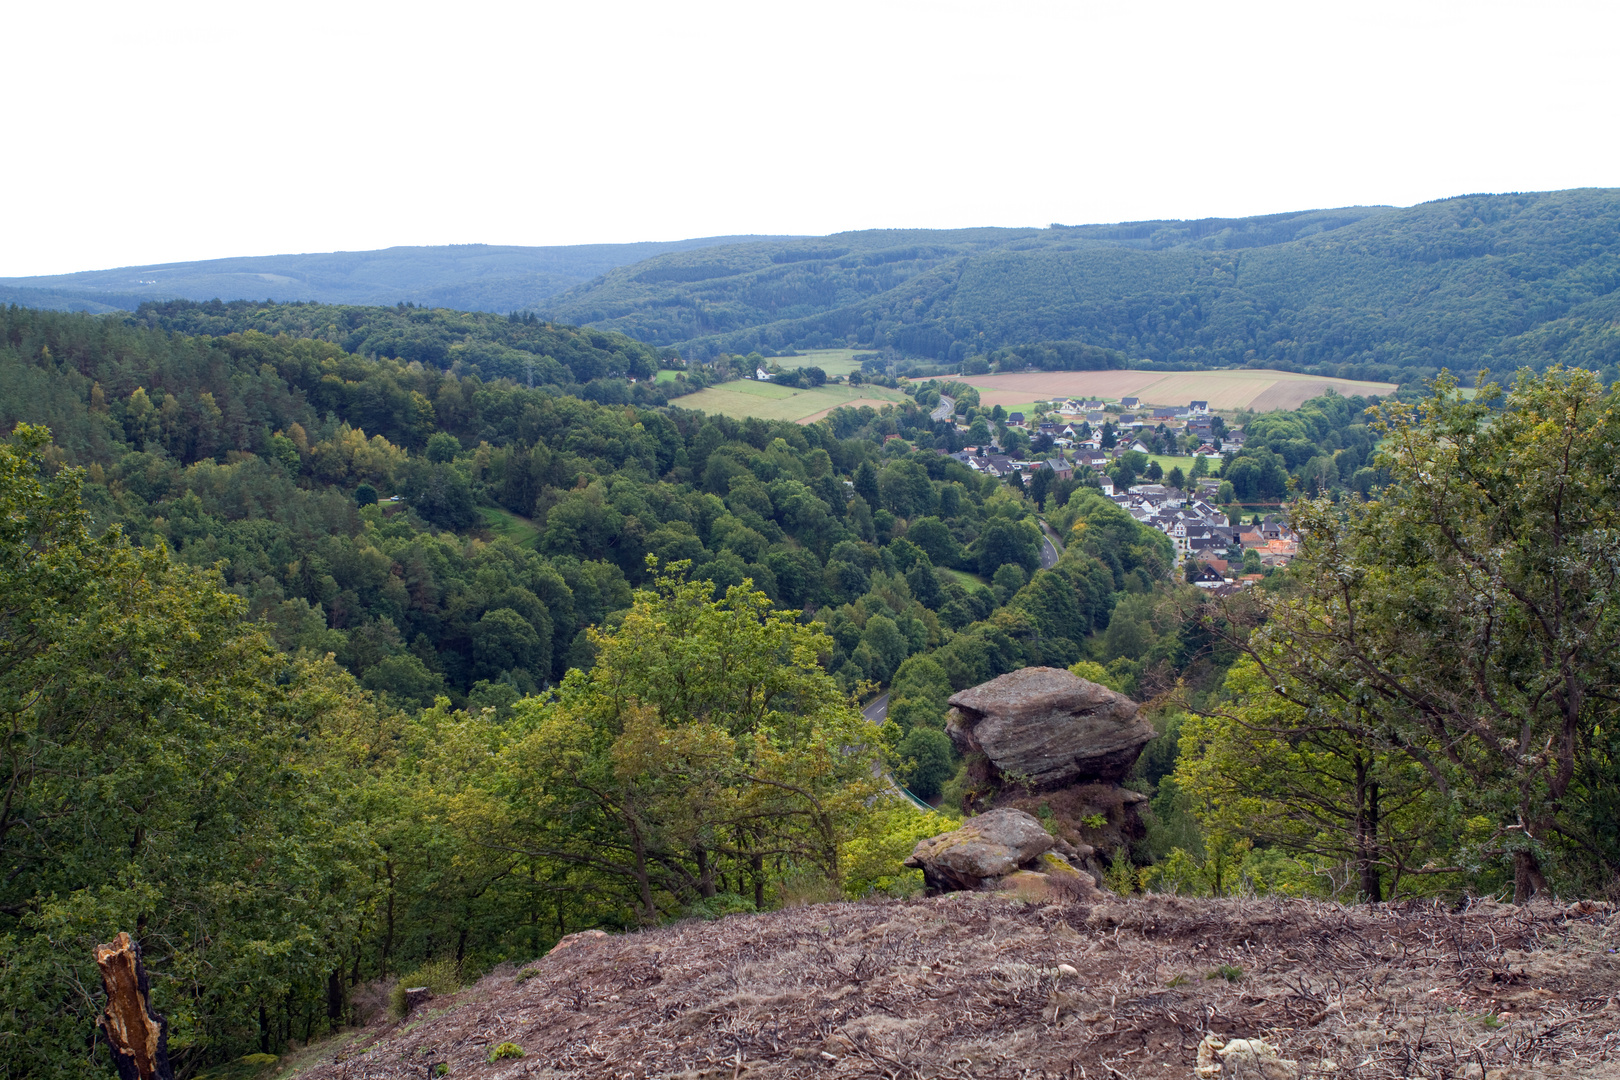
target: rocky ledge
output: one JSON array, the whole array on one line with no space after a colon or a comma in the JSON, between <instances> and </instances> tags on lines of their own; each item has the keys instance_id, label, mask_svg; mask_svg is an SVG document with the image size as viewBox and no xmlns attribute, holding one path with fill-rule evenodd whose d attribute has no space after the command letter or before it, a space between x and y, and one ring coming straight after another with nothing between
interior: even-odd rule
<instances>
[{"instance_id":1,"label":"rocky ledge","mask_svg":"<svg viewBox=\"0 0 1620 1080\"><path fill-rule=\"evenodd\" d=\"M982 755L999 775L1030 790L1049 790L1086 782L1118 783L1130 772L1143 746L1156 735L1152 726L1138 716L1137 704L1124 695L1056 668L1029 666L951 696L946 731L962 753Z\"/></svg>"}]
</instances>

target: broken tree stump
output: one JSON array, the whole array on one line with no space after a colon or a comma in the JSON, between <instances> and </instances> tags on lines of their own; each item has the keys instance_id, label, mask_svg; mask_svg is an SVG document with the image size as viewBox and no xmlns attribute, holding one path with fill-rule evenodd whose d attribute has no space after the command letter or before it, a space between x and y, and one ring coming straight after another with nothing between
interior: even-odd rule
<instances>
[{"instance_id":1,"label":"broken tree stump","mask_svg":"<svg viewBox=\"0 0 1620 1080\"><path fill-rule=\"evenodd\" d=\"M111 944L98 944L93 951L108 998L105 1013L97 1020L110 1045L120 1080L175 1080L168 1058L166 1020L154 1012L151 1005L149 979L141 961L139 948L125 932L120 932Z\"/></svg>"}]
</instances>

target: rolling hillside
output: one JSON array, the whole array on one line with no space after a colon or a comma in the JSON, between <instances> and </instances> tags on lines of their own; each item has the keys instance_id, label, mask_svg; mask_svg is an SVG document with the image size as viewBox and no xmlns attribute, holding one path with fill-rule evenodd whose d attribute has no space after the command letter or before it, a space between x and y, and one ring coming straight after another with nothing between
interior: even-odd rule
<instances>
[{"instance_id":1,"label":"rolling hillside","mask_svg":"<svg viewBox=\"0 0 1620 1080\"><path fill-rule=\"evenodd\" d=\"M558 321L595 325L694 352L828 346L892 347L904 354L950 362L1032 342L1077 340L1169 366L1265 366L1353 378L1404 381L1444 366L1463 371L1545 365L1557 357L1601 369L1620 359L1616 288L1620 285L1620 189L1585 189L1546 193L1462 196L1404 209L1354 208L1242 219L1031 229L859 232L814 239L715 247L658 256L557 296L546 311Z\"/></svg>"},{"instance_id":2,"label":"rolling hillside","mask_svg":"<svg viewBox=\"0 0 1620 1080\"><path fill-rule=\"evenodd\" d=\"M97 311L132 309L145 300L192 299L303 301L352 304L394 304L403 300L422 306L498 312L533 308L546 298L618 267L668 253L784 237L726 236L663 242L538 247L497 246L476 244L430 247L396 247L374 251L262 256L150 265L40 277L0 278L0 301L40 308Z\"/></svg>"}]
</instances>

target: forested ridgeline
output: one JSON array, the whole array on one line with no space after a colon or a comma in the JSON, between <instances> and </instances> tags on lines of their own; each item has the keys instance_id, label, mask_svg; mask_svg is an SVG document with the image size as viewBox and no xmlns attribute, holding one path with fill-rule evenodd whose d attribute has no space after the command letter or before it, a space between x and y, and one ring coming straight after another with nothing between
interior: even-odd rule
<instances>
[{"instance_id":1,"label":"forested ridgeline","mask_svg":"<svg viewBox=\"0 0 1620 1080\"><path fill-rule=\"evenodd\" d=\"M407 302L420 306L503 312L532 307L544 298L618 267L668 252L786 237L724 236L675 241L538 247L474 244L394 247L380 250L243 257L172 263L33 277L0 278L0 301L38 307L99 312L134 308L145 301L174 299L249 298L356 305Z\"/></svg>"},{"instance_id":2,"label":"forested ridgeline","mask_svg":"<svg viewBox=\"0 0 1620 1080\"><path fill-rule=\"evenodd\" d=\"M1363 208L1246 219L1014 230L864 232L671 254L612 271L549 302L542 310L560 320L610 328L694 354L824 346L892 347L903 354L957 364L1007 348L1042 342L1075 342L1166 365L1249 365L1396 382L1415 382L1439 370L1513 372L1520 364L1542 369L1555 359L1604 371L1620 360L1614 293L1620 282L1620 194L1610 188L1544 193L1463 196L1403 209Z\"/></svg>"}]
</instances>

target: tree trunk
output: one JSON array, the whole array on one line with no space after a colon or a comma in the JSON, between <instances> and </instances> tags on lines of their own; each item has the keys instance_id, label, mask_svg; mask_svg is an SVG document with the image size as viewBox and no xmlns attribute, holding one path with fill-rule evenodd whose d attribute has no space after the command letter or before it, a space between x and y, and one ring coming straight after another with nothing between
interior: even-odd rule
<instances>
[{"instance_id":1,"label":"tree trunk","mask_svg":"<svg viewBox=\"0 0 1620 1080\"><path fill-rule=\"evenodd\" d=\"M327 991L326 1014L334 1029L341 1018L345 1001L342 970L339 966L333 969L329 975L327 982Z\"/></svg>"},{"instance_id":2,"label":"tree trunk","mask_svg":"<svg viewBox=\"0 0 1620 1080\"><path fill-rule=\"evenodd\" d=\"M1546 882L1535 853L1529 850L1519 850L1514 853L1515 889L1515 904L1525 904L1537 894L1546 890Z\"/></svg>"},{"instance_id":3,"label":"tree trunk","mask_svg":"<svg viewBox=\"0 0 1620 1080\"><path fill-rule=\"evenodd\" d=\"M644 925L653 925L658 917L653 902L645 846L641 831L633 816L629 816L627 823L630 828L633 845L634 859L634 874L638 889L641 907L640 917Z\"/></svg>"},{"instance_id":4,"label":"tree trunk","mask_svg":"<svg viewBox=\"0 0 1620 1080\"><path fill-rule=\"evenodd\" d=\"M714 878L714 868L709 859L709 852L704 848L700 846L695 849L695 854L698 871L698 881L700 895L705 898L713 898L716 894L716 890Z\"/></svg>"},{"instance_id":5,"label":"tree trunk","mask_svg":"<svg viewBox=\"0 0 1620 1080\"><path fill-rule=\"evenodd\" d=\"M1355 773L1355 792L1354 845L1360 897L1365 903L1376 904L1382 899L1381 875L1377 861L1377 833L1379 825L1378 784L1369 779L1370 761L1358 752L1351 762Z\"/></svg>"},{"instance_id":6,"label":"tree trunk","mask_svg":"<svg viewBox=\"0 0 1620 1080\"><path fill-rule=\"evenodd\" d=\"M140 958L140 950L125 932L120 932L111 944L98 944L93 952L108 998L105 1012L97 1021L112 1048L114 1063L121 1080L175 1080L167 1054L167 1022L151 1008L149 978Z\"/></svg>"},{"instance_id":7,"label":"tree trunk","mask_svg":"<svg viewBox=\"0 0 1620 1080\"><path fill-rule=\"evenodd\" d=\"M386 929L380 957L379 976L386 977L388 971L395 930L395 877L392 861L388 859L385 863L385 871L388 881L388 889L386 907Z\"/></svg>"}]
</instances>

